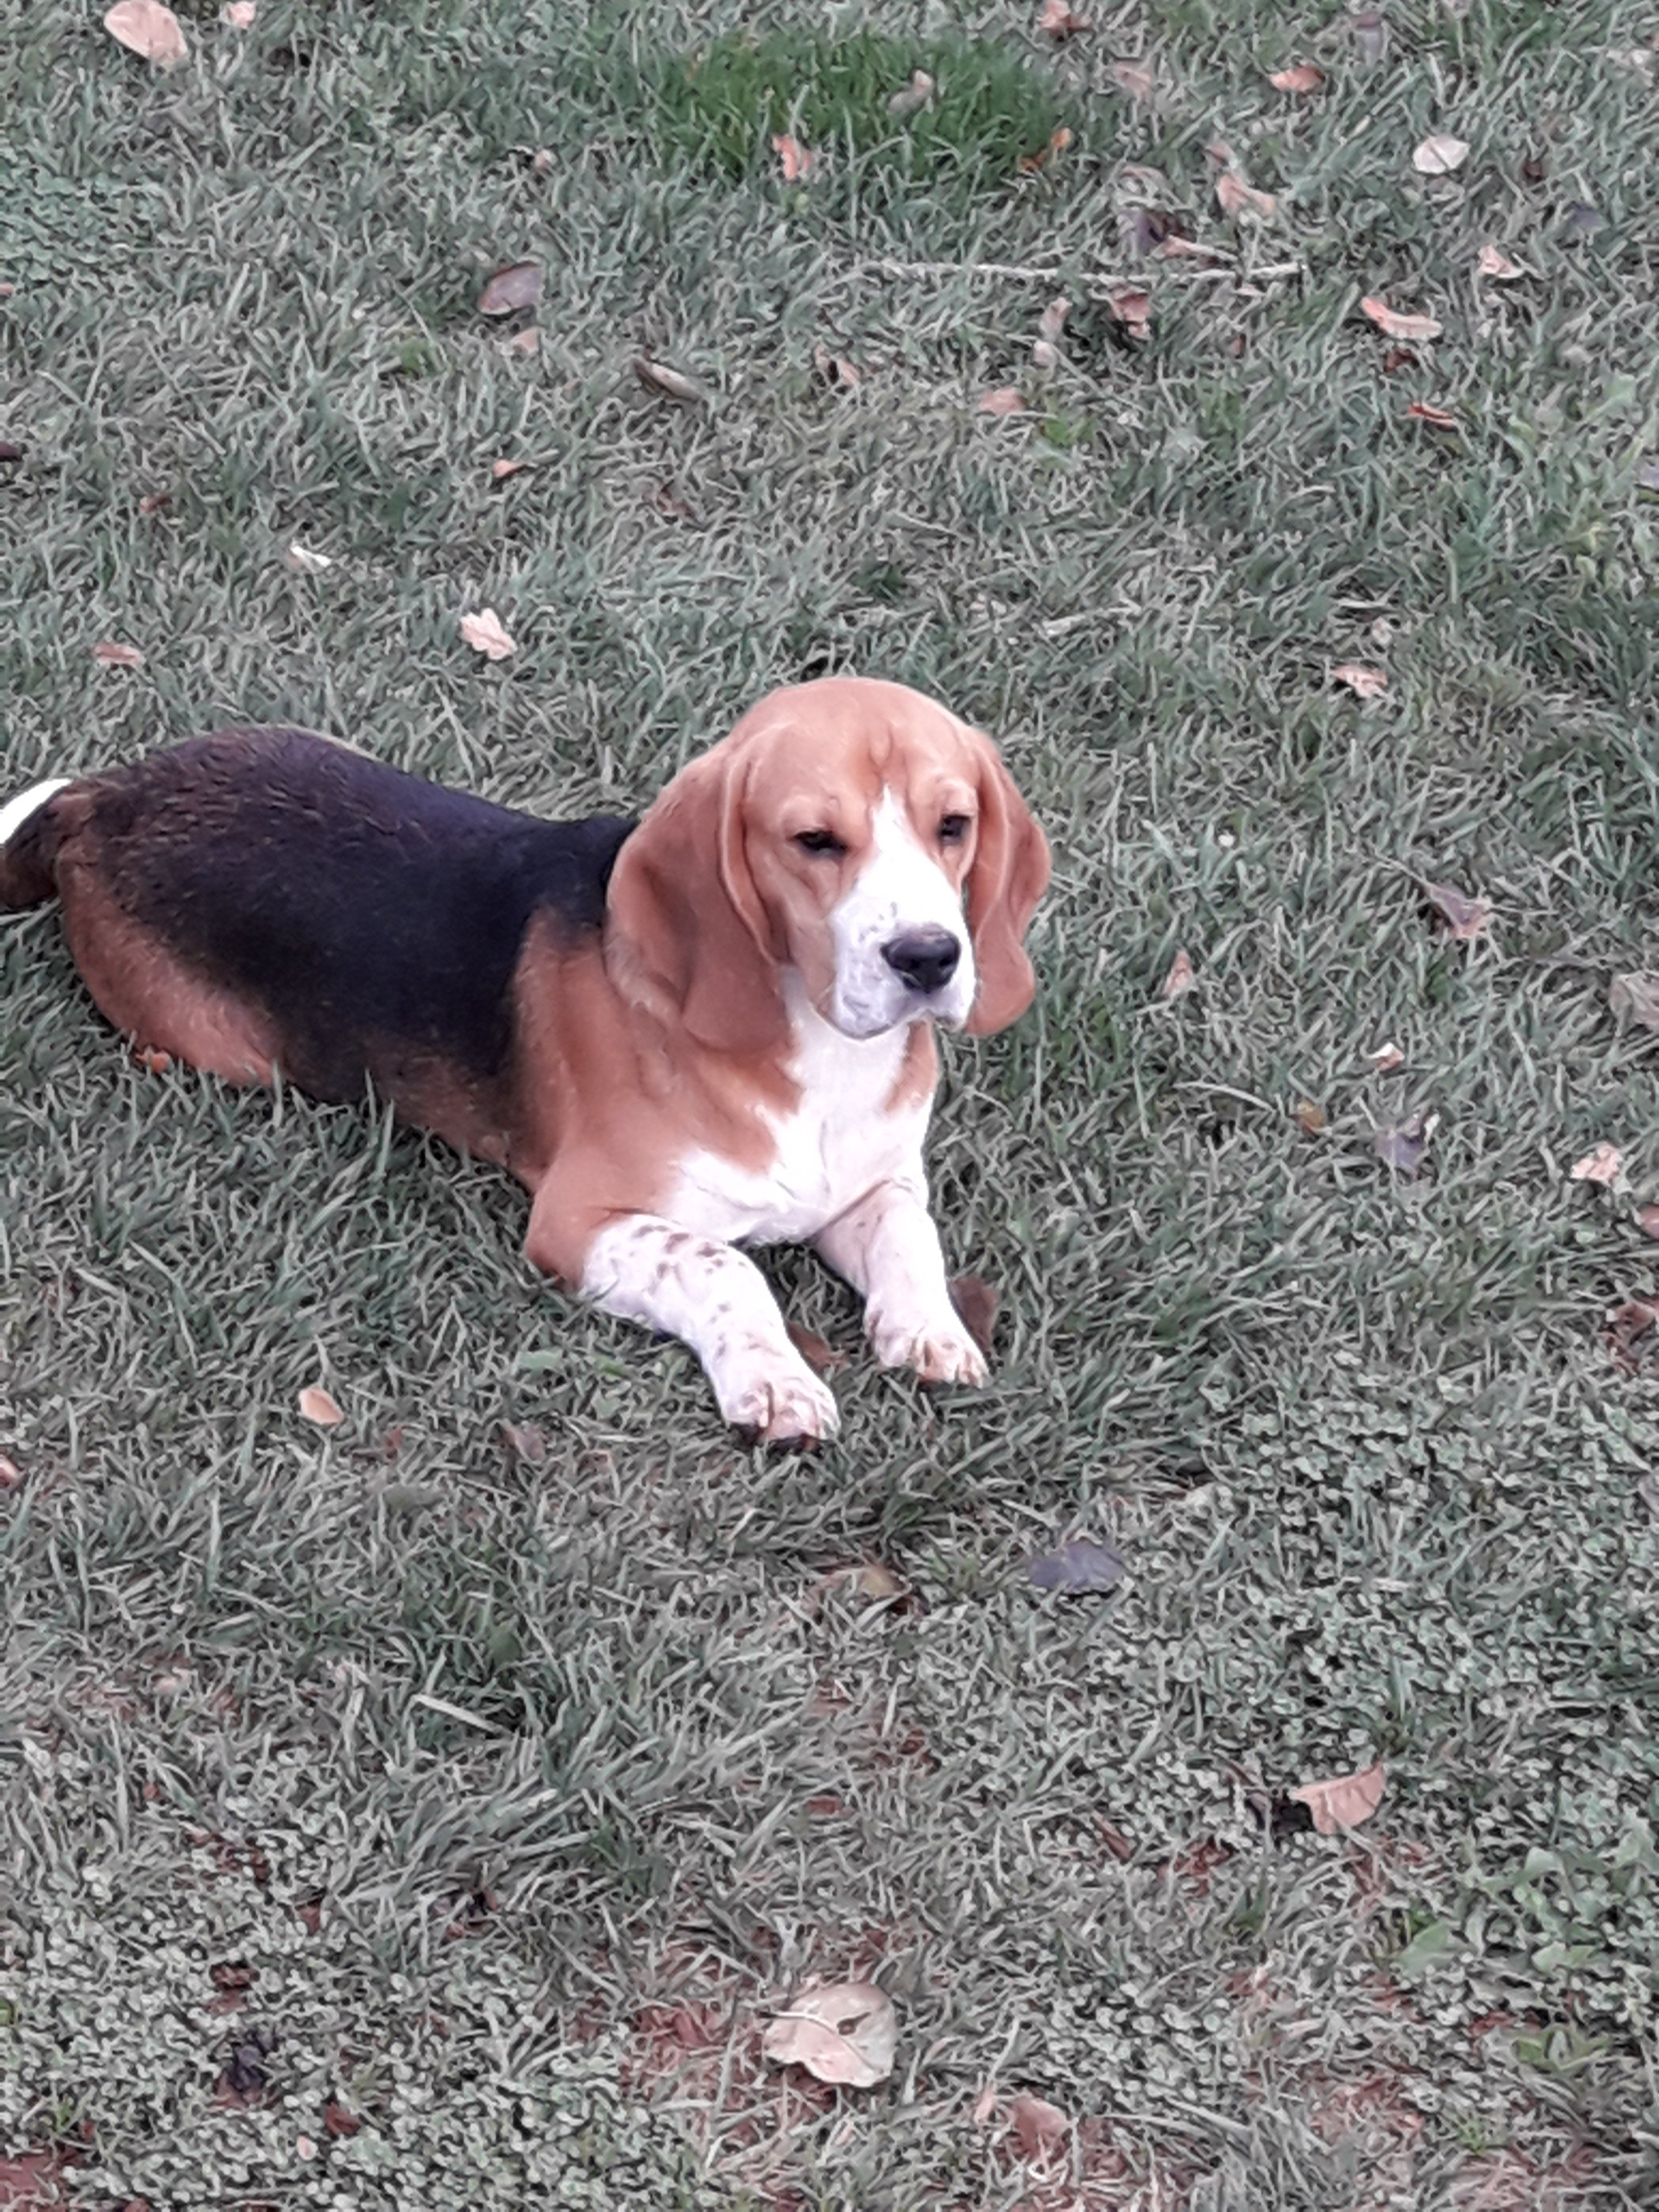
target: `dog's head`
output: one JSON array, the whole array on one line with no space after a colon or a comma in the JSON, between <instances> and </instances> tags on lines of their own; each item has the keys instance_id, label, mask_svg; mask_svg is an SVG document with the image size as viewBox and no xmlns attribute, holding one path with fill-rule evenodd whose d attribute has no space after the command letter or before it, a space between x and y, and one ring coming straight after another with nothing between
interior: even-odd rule
<instances>
[{"instance_id":1,"label":"dog's head","mask_svg":"<svg viewBox=\"0 0 1659 2212\"><path fill-rule=\"evenodd\" d=\"M848 1037L868 1038L921 1018L985 1034L1010 1024L1030 1004L1035 982L1022 938L1050 873L1048 848L989 739L921 695L898 684L860 678L830 678L774 692L744 716L728 737L675 777L621 850L610 889L611 945L638 987L673 1010L695 1037L715 1048L738 1053L775 1049L789 1034L781 976L793 968L818 1014Z\"/></svg>"}]
</instances>

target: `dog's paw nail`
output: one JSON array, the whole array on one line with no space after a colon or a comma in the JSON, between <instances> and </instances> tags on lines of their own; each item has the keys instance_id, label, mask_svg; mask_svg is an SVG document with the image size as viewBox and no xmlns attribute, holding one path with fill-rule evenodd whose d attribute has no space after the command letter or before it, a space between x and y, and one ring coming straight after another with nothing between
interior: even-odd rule
<instances>
[{"instance_id":1,"label":"dog's paw nail","mask_svg":"<svg viewBox=\"0 0 1659 2212\"><path fill-rule=\"evenodd\" d=\"M971 1338L957 1328L933 1331L882 1330L873 1335L874 1348L882 1364L888 1367L909 1366L925 1383L981 1385L988 1380L988 1369L984 1357Z\"/></svg>"},{"instance_id":2,"label":"dog's paw nail","mask_svg":"<svg viewBox=\"0 0 1659 2212\"><path fill-rule=\"evenodd\" d=\"M811 1444L834 1434L838 1425L837 1408L831 1393L804 1368L799 1376L787 1372L755 1379L740 1390L724 1409L729 1424L756 1441L784 1447Z\"/></svg>"}]
</instances>

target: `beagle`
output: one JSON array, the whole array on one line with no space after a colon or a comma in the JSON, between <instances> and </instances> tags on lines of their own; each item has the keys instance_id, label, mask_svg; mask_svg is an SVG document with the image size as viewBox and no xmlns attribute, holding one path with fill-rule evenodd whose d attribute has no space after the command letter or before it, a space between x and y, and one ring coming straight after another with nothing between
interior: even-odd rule
<instances>
[{"instance_id":1,"label":"beagle","mask_svg":"<svg viewBox=\"0 0 1659 2212\"><path fill-rule=\"evenodd\" d=\"M701 1360L726 1422L772 1442L816 1440L835 1430L835 1401L798 1352L746 1244L805 1239L862 1295L876 1357L934 1382L981 1382L985 1362L953 1309L922 1167L922 1144L937 1074L933 1027L997 1031L1026 1009L1035 984L1021 939L1049 876L1048 849L989 739L919 693L888 682L834 678L774 692L672 781L643 818L550 823L422 781L325 738L287 728L231 729L115 770L39 785L0 810L0 909L59 896L70 951L97 1006L131 1039L239 1084L285 1079L322 1100L358 1099L370 1081L404 1118L514 1172L530 1191L529 1260L608 1310L684 1340Z\"/></svg>"}]
</instances>

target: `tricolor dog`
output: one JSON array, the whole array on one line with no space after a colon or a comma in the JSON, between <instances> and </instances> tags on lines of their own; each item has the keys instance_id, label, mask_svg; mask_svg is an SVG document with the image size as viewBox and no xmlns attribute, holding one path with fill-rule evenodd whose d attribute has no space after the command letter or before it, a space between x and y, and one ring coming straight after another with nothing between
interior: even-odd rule
<instances>
[{"instance_id":1,"label":"tricolor dog","mask_svg":"<svg viewBox=\"0 0 1659 2212\"><path fill-rule=\"evenodd\" d=\"M742 1244L805 1240L863 1296L876 1356L935 1383L982 1382L985 1363L952 1307L921 1156L937 1071L934 1025L991 1033L1014 1021L1034 993L1022 937L1049 875L1048 850L989 739L927 697L887 682L836 678L774 692L672 781L642 818L549 823L420 780L323 738L285 728L228 730L112 771L36 786L0 810L0 908L60 897L69 945L96 1005L131 1040L240 1085L283 1079L322 1100L359 1099L370 1081L404 1118L514 1172L531 1193L530 1261L609 1310L684 1340L703 1364L726 1420L769 1441L817 1439L836 1428L835 1401L792 1345L777 1304Z\"/></svg>"}]
</instances>

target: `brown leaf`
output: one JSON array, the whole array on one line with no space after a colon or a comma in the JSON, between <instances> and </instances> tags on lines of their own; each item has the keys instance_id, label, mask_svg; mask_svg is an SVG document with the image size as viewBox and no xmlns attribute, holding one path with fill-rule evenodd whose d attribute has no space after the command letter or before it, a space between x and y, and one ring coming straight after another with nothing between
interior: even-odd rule
<instances>
[{"instance_id":1,"label":"brown leaf","mask_svg":"<svg viewBox=\"0 0 1659 2212\"><path fill-rule=\"evenodd\" d=\"M1218 176L1215 182L1216 198L1223 211L1230 216L1248 212L1266 218L1276 213L1277 201L1274 196L1250 186L1233 170L1224 170Z\"/></svg>"},{"instance_id":2,"label":"brown leaf","mask_svg":"<svg viewBox=\"0 0 1659 2212\"><path fill-rule=\"evenodd\" d=\"M866 1981L810 1988L797 1994L766 2030L762 2041L763 2056L775 2065L801 2064L819 2081L854 2087L873 2087L891 2074L896 2049L896 2019L891 2002L878 1988Z\"/></svg>"},{"instance_id":3,"label":"brown leaf","mask_svg":"<svg viewBox=\"0 0 1659 2212\"><path fill-rule=\"evenodd\" d=\"M547 1458L547 1441L543 1430L532 1425L517 1425L503 1421L500 1426L500 1436L507 1450L517 1459L530 1465L542 1465Z\"/></svg>"},{"instance_id":4,"label":"brown leaf","mask_svg":"<svg viewBox=\"0 0 1659 2212\"><path fill-rule=\"evenodd\" d=\"M1406 410L1407 418L1421 422L1429 427L1443 431L1455 432L1460 427L1455 416L1449 410L1428 402L1413 401Z\"/></svg>"},{"instance_id":5,"label":"brown leaf","mask_svg":"<svg viewBox=\"0 0 1659 2212\"><path fill-rule=\"evenodd\" d=\"M148 518L161 511L171 503L172 495L167 491L143 495L138 503L138 513L141 517Z\"/></svg>"},{"instance_id":6,"label":"brown leaf","mask_svg":"<svg viewBox=\"0 0 1659 2212\"><path fill-rule=\"evenodd\" d=\"M1359 57L1369 65L1375 65L1383 58L1389 42L1389 27L1381 9L1367 9L1351 13L1347 20Z\"/></svg>"},{"instance_id":7,"label":"brown leaf","mask_svg":"<svg viewBox=\"0 0 1659 2212\"><path fill-rule=\"evenodd\" d=\"M295 1914L309 1935L314 1936L319 1934L322 1918L322 1902L319 1898L302 1901L295 1906Z\"/></svg>"},{"instance_id":8,"label":"brown leaf","mask_svg":"<svg viewBox=\"0 0 1659 2212\"><path fill-rule=\"evenodd\" d=\"M1637 1218L1638 1224L1644 1236L1659 1241L1659 1205L1649 1204L1638 1209Z\"/></svg>"},{"instance_id":9,"label":"brown leaf","mask_svg":"<svg viewBox=\"0 0 1659 2212\"><path fill-rule=\"evenodd\" d=\"M1172 1000L1186 994L1193 989L1196 981L1194 966L1185 948L1179 948L1162 985L1161 996L1167 1000Z\"/></svg>"},{"instance_id":10,"label":"brown leaf","mask_svg":"<svg viewBox=\"0 0 1659 2212\"><path fill-rule=\"evenodd\" d=\"M1321 89L1326 82L1325 71L1314 65L1302 63L1270 74L1268 81L1278 90L1291 94L1308 94Z\"/></svg>"},{"instance_id":11,"label":"brown leaf","mask_svg":"<svg viewBox=\"0 0 1659 2212\"><path fill-rule=\"evenodd\" d=\"M1578 1160L1569 1170L1569 1180L1589 1182L1604 1188L1610 1187L1617 1179L1622 1168L1622 1157L1619 1148L1606 1141L1597 1145L1592 1152Z\"/></svg>"},{"instance_id":12,"label":"brown leaf","mask_svg":"<svg viewBox=\"0 0 1659 2212\"><path fill-rule=\"evenodd\" d=\"M507 633L493 609L485 608L476 613L463 616L459 625L465 641L490 661L499 661L513 654L517 650L514 640Z\"/></svg>"},{"instance_id":13,"label":"brown leaf","mask_svg":"<svg viewBox=\"0 0 1659 2212\"><path fill-rule=\"evenodd\" d=\"M877 1602L899 1599L908 1595L907 1586L883 1564L874 1561L869 1561L837 1569L824 1576L817 1587L821 1592L842 1591Z\"/></svg>"},{"instance_id":14,"label":"brown leaf","mask_svg":"<svg viewBox=\"0 0 1659 2212\"><path fill-rule=\"evenodd\" d=\"M1105 304L1109 316L1122 325L1128 337L1134 343L1146 343L1150 336L1151 299L1145 291L1131 288L1118 288L1109 294Z\"/></svg>"},{"instance_id":15,"label":"brown leaf","mask_svg":"<svg viewBox=\"0 0 1659 2212\"><path fill-rule=\"evenodd\" d=\"M228 0L222 12L222 18L229 27L245 30L252 27L257 15L258 0Z\"/></svg>"},{"instance_id":16,"label":"brown leaf","mask_svg":"<svg viewBox=\"0 0 1659 2212\"><path fill-rule=\"evenodd\" d=\"M1040 315L1038 329L1040 337L1052 343L1057 343L1060 337L1070 311L1071 301L1067 296L1060 295L1050 301Z\"/></svg>"},{"instance_id":17,"label":"brown leaf","mask_svg":"<svg viewBox=\"0 0 1659 2212\"><path fill-rule=\"evenodd\" d=\"M1429 176L1440 176L1452 173L1462 166L1471 150L1468 143L1451 136L1432 135L1424 139L1414 149L1412 157L1413 167L1419 173Z\"/></svg>"},{"instance_id":18,"label":"brown leaf","mask_svg":"<svg viewBox=\"0 0 1659 2212\"><path fill-rule=\"evenodd\" d=\"M186 59L189 49L178 17L158 0L117 0L104 16L105 27L119 43L143 58L164 67L171 67Z\"/></svg>"},{"instance_id":19,"label":"brown leaf","mask_svg":"<svg viewBox=\"0 0 1659 2212\"><path fill-rule=\"evenodd\" d=\"M1072 2125L1065 2112L1028 2092L1022 2092L1012 2100L1009 2110L1009 2126L1020 2157L1027 2162L1047 2160L1060 2148Z\"/></svg>"},{"instance_id":20,"label":"brown leaf","mask_svg":"<svg viewBox=\"0 0 1659 2212\"><path fill-rule=\"evenodd\" d=\"M1448 925L1448 935L1461 941L1470 941L1487 933L1493 918L1494 909L1489 901L1467 895L1453 885L1430 884L1424 884L1425 896Z\"/></svg>"},{"instance_id":21,"label":"brown leaf","mask_svg":"<svg viewBox=\"0 0 1659 2212\"><path fill-rule=\"evenodd\" d=\"M1046 0L1036 27L1058 43L1062 43L1073 37L1088 32L1091 27L1089 20L1073 12L1066 4L1066 0Z\"/></svg>"},{"instance_id":22,"label":"brown leaf","mask_svg":"<svg viewBox=\"0 0 1659 2212\"><path fill-rule=\"evenodd\" d=\"M503 351L517 358L531 358L539 352L542 334L535 326L529 326L517 332L505 342Z\"/></svg>"},{"instance_id":23,"label":"brown leaf","mask_svg":"<svg viewBox=\"0 0 1659 2212\"><path fill-rule=\"evenodd\" d=\"M531 468L532 465L526 460L501 458L492 462L490 473L493 481L498 483L507 480Z\"/></svg>"},{"instance_id":24,"label":"brown leaf","mask_svg":"<svg viewBox=\"0 0 1659 2212\"><path fill-rule=\"evenodd\" d=\"M92 647L92 657L96 663L103 665L131 670L141 668L145 665L145 658L141 650L128 644L101 641Z\"/></svg>"},{"instance_id":25,"label":"brown leaf","mask_svg":"<svg viewBox=\"0 0 1659 2212\"><path fill-rule=\"evenodd\" d=\"M994 2084L988 2081L981 2089L970 2110L970 2118L975 2127L982 2128L988 2124L994 2113L997 2099Z\"/></svg>"},{"instance_id":26,"label":"brown leaf","mask_svg":"<svg viewBox=\"0 0 1659 2212\"><path fill-rule=\"evenodd\" d=\"M1396 312L1378 296L1365 296L1359 301L1360 310L1389 337L1398 341L1414 343L1427 342L1442 335L1443 325L1431 316Z\"/></svg>"},{"instance_id":27,"label":"brown leaf","mask_svg":"<svg viewBox=\"0 0 1659 2212\"><path fill-rule=\"evenodd\" d=\"M650 503L658 513L672 519L693 522L698 520L694 508L674 491L670 484L659 482L651 488L647 495Z\"/></svg>"},{"instance_id":28,"label":"brown leaf","mask_svg":"<svg viewBox=\"0 0 1659 2212\"><path fill-rule=\"evenodd\" d=\"M151 1047L144 1047L134 1054L139 1064L150 1076L161 1076L168 1073L173 1066L173 1055L164 1050Z\"/></svg>"},{"instance_id":29,"label":"brown leaf","mask_svg":"<svg viewBox=\"0 0 1659 2212\"><path fill-rule=\"evenodd\" d=\"M988 1358L991 1355L1000 1301L999 1292L991 1284L975 1274L966 1274L951 1279L948 1286L952 1305L982 1353Z\"/></svg>"},{"instance_id":30,"label":"brown leaf","mask_svg":"<svg viewBox=\"0 0 1659 2212\"><path fill-rule=\"evenodd\" d=\"M1381 696L1388 688L1389 678L1384 672L1362 664L1342 664L1332 668L1332 681L1348 686L1361 701L1370 701Z\"/></svg>"},{"instance_id":31,"label":"brown leaf","mask_svg":"<svg viewBox=\"0 0 1659 2212\"><path fill-rule=\"evenodd\" d=\"M848 1356L830 1345L820 1335L798 1324L787 1324L787 1332L792 1343L814 1373L822 1377L841 1371L850 1364Z\"/></svg>"},{"instance_id":32,"label":"brown leaf","mask_svg":"<svg viewBox=\"0 0 1659 2212\"><path fill-rule=\"evenodd\" d=\"M1408 1179L1415 1175L1425 1157L1431 1132L1428 1118L1419 1113L1397 1124L1387 1125L1376 1130L1372 1142L1379 1160Z\"/></svg>"},{"instance_id":33,"label":"brown leaf","mask_svg":"<svg viewBox=\"0 0 1659 2212\"><path fill-rule=\"evenodd\" d=\"M1146 64L1120 59L1109 64L1107 73L1118 88L1133 100L1149 103L1155 95L1156 82L1152 70Z\"/></svg>"},{"instance_id":34,"label":"brown leaf","mask_svg":"<svg viewBox=\"0 0 1659 2212\"><path fill-rule=\"evenodd\" d=\"M64 2153L55 2149L24 2153L0 2160L0 2212L46 2212L46 2208L68 2205L70 2201L61 2186L68 2170L69 2160Z\"/></svg>"},{"instance_id":35,"label":"brown leaf","mask_svg":"<svg viewBox=\"0 0 1659 2212\"><path fill-rule=\"evenodd\" d=\"M329 1392L319 1386L308 1386L301 1391L298 1400L299 1410L304 1418L318 1425L330 1428L341 1425L345 1417L341 1408Z\"/></svg>"},{"instance_id":36,"label":"brown leaf","mask_svg":"<svg viewBox=\"0 0 1659 2212\"><path fill-rule=\"evenodd\" d=\"M1634 1347L1659 1322L1659 1306L1648 1300L1632 1299L1607 1313L1605 1340L1616 1363L1625 1372L1633 1372L1638 1364Z\"/></svg>"},{"instance_id":37,"label":"brown leaf","mask_svg":"<svg viewBox=\"0 0 1659 2212\"><path fill-rule=\"evenodd\" d=\"M22 1486L24 1478L22 1473L15 1462L0 1454L0 1495L15 1492Z\"/></svg>"},{"instance_id":38,"label":"brown leaf","mask_svg":"<svg viewBox=\"0 0 1659 2212\"><path fill-rule=\"evenodd\" d=\"M930 102L936 90L935 80L927 72L918 68L913 74L907 86L890 96L888 105L890 112L901 118L917 112Z\"/></svg>"},{"instance_id":39,"label":"brown leaf","mask_svg":"<svg viewBox=\"0 0 1659 2212\"><path fill-rule=\"evenodd\" d=\"M1403 368L1420 366L1419 357L1407 348L1395 344L1389 347L1383 355L1382 365L1384 374L1394 374Z\"/></svg>"},{"instance_id":40,"label":"brown leaf","mask_svg":"<svg viewBox=\"0 0 1659 2212\"><path fill-rule=\"evenodd\" d=\"M1494 245L1489 242L1482 246L1477 265L1477 274L1502 281L1516 281L1524 278L1528 273L1522 266L1512 261Z\"/></svg>"},{"instance_id":41,"label":"brown leaf","mask_svg":"<svg viewBox=\"0 0 1659 2212\"><path fill-rule=\"evenodd\" d=\"M1024 410L1026 404L1018 391L1013 387L1001 387L984 394L978 402L978 411L994 416L1003 416Z\"/></svg>"},{"instance_id":42,"label":"brown leaf","mask_svg":"<svg viewBox=\"0 0 1659 2212\"><path fill-rule=\"evenodd\" d=\"M1217 136L1206 143L1204 152L1209 162L1218 170L1236 170L1238 166L1237 157L1229 143Z\"/></svg>"},{"instance_id":43,"label":"brown leaf","mask_svg":"<svg viewBox=\"0 0 1659 2212\"><path fill-rule=\"evenodd\" d=\"M536 306L540 296L543 277L542 265L533 261L525 261L500 269L488 282L477 302L477 312L488 317L501 317Z\"/></svg>"},{"instance_id":44,"label":"brown leaf","mask_svg":"<svg viewBox=\"0 0 1659 2212\"><path fill-rule=\"evenodd\" d=\"M856 390L862 380L862 372L849 360L835 356L820 343L814 347L814 365L819 375L827 382L844 390Z\"/></svg>"},{"instance_id":45,"label":"brown leaf","mask_svg":"<svg viewBox=\"0 0 1659 2212\"><path fill-rule=\"evenodd\" d=\"M360 2131L364 2123L361 2116L354 2113L337 2100L330 2100L325 2106L324 2123L325 2131L331 2138L349 2140Z\"/></svg>"},{"instance_id":46,"label":"brown leaf","mask_svg":"<svg viewBox=\"0 0 1659 2212\"><path fill-rule=\"evenodd\" d=\"M1638 971L1616 975L1610 981L1607 996L1609 1007L1617 1020L1632 1020L1644 1027L1659 1030L1659 973Z\"/></svg>"},{"instance_id":47,"label":"brown leaf","mask_svg":"<svg viewBox=\"0 0 1659 2212\"><path fill-rule=\"evenodd\" d=\"M24 458L26 448L12 441L0 441L0 464L14 464L20 461Z\"/></svg>"},{"instance_id":48,"label":"brown leaf","mask_svg":"<svg viewBox=\"0 0 1659 2212\"><path fill-rule=\"evenodd\" d=\"M771 141L774 150L779 155L784 182L790 184L807 178L817 163L818 155L787 134L775 134Z\"/></svg>"},{"instance_id":49,"label":"brown leaf","mask_svg":"<svg viewBox=\"0 0 1659 2212\"><path fill-rule=\"evenodd\" d=\"M1391 1042L1387 1042L1373 1051L1370 1056L1373 1073L1379 1075L1393 1073L1404 1065L1406 1056L1398 1045Z\"/></svg>"},{"instance_id":50,"label":"brown leaf","mask_svg":"<svg viewBox=\"0 0 1659 2212\"><path fill-rule=\"evenodd\" d=\"M642 384L671 398L685 402L698 402L703 396L698 386L689 377L668 364L641 356L635 362L636 374Z\"/></svg>"},{"instance_id":51,"label":"brown leaf","mask_svg":"<svg viewBox=\"0 0 1659 2212\"><path fill-rule=\"evenodd\" d=\"M1316 1832L1327 1837L1362 1824L1376 1811L1384 1794L1385 1775L1383 1764L1380 1762L1360 1772L1307 1784L1288 1792L1291 1800L1309 1806Z\"/></svg>"},{"instance_id":52,"label":"brown leaf","mask_svg":"<svg viewBox=\"0 0 1659 2212\"><path fill-rule=\"evenodd\" d=\"M1293 1109L1293 1118L1304 1133L1310 1136L1321 1133L1327 1127L1327 1116L1323 1108L1310 1100L1302 1099Z\"/></svg>"},{"instance_id":53,"label":"brown leaf","mask_svg":"<svg viewBox=\"0 0 1659 2212\"><path fill-rule=\"evenodd\" d=\"M1071 144L1073 134L1068 126L1061 125L1054 129L1047 144L1037 151L1021 155L1018 165L1022 173L1030 174L1038 173Z\"/></svg>"}]
</instances>

